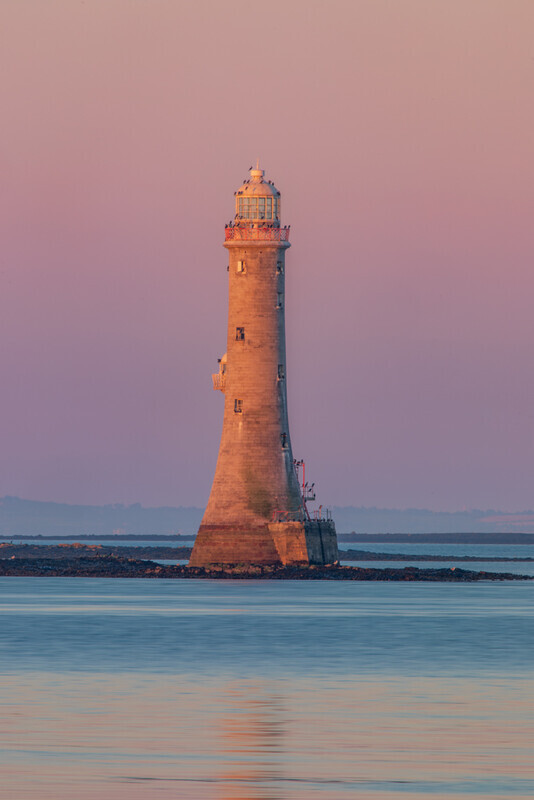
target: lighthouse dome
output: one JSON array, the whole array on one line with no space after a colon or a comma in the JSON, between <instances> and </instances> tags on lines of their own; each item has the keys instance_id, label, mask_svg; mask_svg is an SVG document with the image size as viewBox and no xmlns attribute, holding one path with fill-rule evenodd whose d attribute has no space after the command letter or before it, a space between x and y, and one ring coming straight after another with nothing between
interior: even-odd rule
<instances>
[{"instance_id":1,"label":"lighthouse dome","mask_svg":"<svg viewBox=\"0 0 534 800\"><path fill-rule=\"evenodd\" d=\"M250 177L236 192L236 221L247 220L260 221L272 225L279 225L280 217L280 193L272 182L264 179L264 171L257 166L250 170Z\"/></svg>"}]
</instances>

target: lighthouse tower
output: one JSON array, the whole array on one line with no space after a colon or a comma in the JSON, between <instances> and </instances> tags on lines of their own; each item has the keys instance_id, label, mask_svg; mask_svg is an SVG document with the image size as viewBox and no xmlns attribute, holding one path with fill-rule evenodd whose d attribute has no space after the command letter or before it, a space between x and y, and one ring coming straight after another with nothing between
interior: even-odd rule
<instances>
[{"instance_id":1,"label":"lighthouse tower","mask_svg":"<svg viewBox=\"0 0 534 800\"><path fill-rule=\"evenodd\" d=\"M225 228L225 246L229 256L229 298L227 352L219 361L219 372L213 376L214 389L224 392L225 403L223 429L215 475L207 507L200 526L190 561L191 566L217 564L322 564L335 562L339 558L334 523L317 513L311 518L306 505L307 484L301 489L292 451L288 422L285 332L285 256L289 246L289 228L280 224L280 193L258 166L236 193L235 220Z\"/></svg>"}]
</instances>

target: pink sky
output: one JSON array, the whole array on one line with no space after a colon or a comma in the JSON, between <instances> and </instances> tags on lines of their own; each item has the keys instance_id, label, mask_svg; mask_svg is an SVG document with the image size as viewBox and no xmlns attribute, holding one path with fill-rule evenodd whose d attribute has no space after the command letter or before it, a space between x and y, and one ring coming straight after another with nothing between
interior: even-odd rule
<instances>
[{"instance_id":1,"label":"pink sky","mask_svg":"<svg viewBox=\"0 0 534 800\"><path fill-rule=\"evenodd\" d=\"M204 505L211 485L222 423L223 398L212 390L210 376L225 349L227 283L224 225L233 215L233 194L256 156L282 192L283 222L292 226L287 277L288 392L293 447L326 504L455 509L478 507L513 511L534 506L533 374L534 6L531 0L384 0L235 2L156 0L49 0L45 3L10 1L0 5L1 145L0 218L0 494L66 502Z\"/></svg>"}]
</instances>

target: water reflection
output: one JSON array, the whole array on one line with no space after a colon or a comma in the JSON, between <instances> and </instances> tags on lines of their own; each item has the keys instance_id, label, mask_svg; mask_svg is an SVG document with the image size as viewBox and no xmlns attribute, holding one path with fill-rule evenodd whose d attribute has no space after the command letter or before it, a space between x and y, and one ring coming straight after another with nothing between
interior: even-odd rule
<instances>
[{"instance_id":1,"label":"water reflection","mask_svg":"<svg viewBox=\"0 0 534 800\"><path fill-rule=\"evenodd\" d=\"M268 692L265 686L248 686L245 691L237 689L227 689L222 696L227 702L220 724L221 743L220 751L224 766L219 777L221 788L220 800L283 800L283 795L272 784L282 781L284 774L283 769L284 733L285 723L282 696Z\"/></svg>"},{"instance_id":2,"label":"water reflection","mask_svg":"<svg viewBox=\"0 0 534 800\"><path fill-rule=\"evenodd\" d=\"M127 800L300 800L355 797L373 800L398 800L399 796L428 800L488 800L525 800L534 796L534 782L530 744L534 733L528 698L532 697L533 681L517 679L382 678L377 682L370 676L337 681L297 678L277 683L254 680L209 682L177 676L57 676L33 674L23 678L10 676L0 686L4 714L0 734L0 767L6 799L15 800L96 800L103 797Z\"/></svg>"}]
</instances>

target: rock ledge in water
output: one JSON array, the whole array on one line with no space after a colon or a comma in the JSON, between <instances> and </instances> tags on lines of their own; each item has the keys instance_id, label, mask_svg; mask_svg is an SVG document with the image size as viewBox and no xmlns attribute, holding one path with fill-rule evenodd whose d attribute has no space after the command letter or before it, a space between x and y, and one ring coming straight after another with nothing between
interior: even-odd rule
<instances>
[{"instance_id":1,"label":"rock ledge in water","mask_svg":"<svg viewBox=\"0 0 534 800\"><path fill-rule=\"evenodd\" d=\"M0 576L132 578L186 579L190 578L209 579L320 580L468 582L487 580L495 581L510 580L533 580L534 576L492 572L464 570L459 568L423 569L414 567L378 569L336 565L318 566L288 566L284 567L243 565L215 565L209 568L174 565L161 565L154 562L123 558L112 555L96 555L69 559L23 558L12 557L0 560Z\"/></svg>"}]
</instances>

